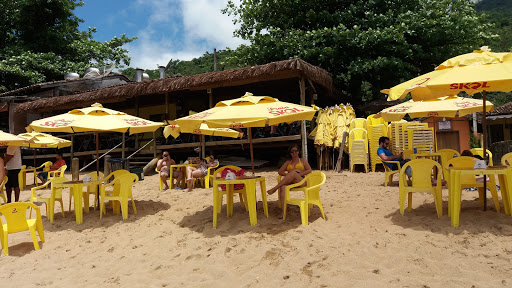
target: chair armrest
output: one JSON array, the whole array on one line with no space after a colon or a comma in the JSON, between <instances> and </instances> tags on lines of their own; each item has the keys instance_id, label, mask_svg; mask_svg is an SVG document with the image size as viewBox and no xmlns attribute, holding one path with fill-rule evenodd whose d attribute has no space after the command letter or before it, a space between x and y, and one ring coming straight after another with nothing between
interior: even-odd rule
<instances>
[{"instance_id":1,"label":"chair armrest","mask_svg":"<svg viewBox=\"0 0 512 288\"><path fill-rule=\"evenodd\" d=\"M47 186L50 185L51 182L50 181L46 181L45 183L39 186L33 187L32 186L31 190L39 190L45 188L49 187Z\"/></svg>"},{"instance_id":2,"label":"chair armrest","mask_svg":"<svg viewBox=\"0 0 512 288\"><path fill-rule=\"evenodd\" d=\"M398 170L402 170L401 169L400 161L397 161L394 160L390 161L381 161L384 163L396 164L398 168ZM389 168L388 166L387 168Z\"/></svg>"},{"instance_id":3,"label":"chair armrest","mask_svg":"<svg viewBox=\"0 0 512 288\"><path fill-rule=\"evenodd\" d=\"M307 181L308 177L311 174L308 174L304 179L297 183L292 184L284 186L286 190L291 190L289 189L295 188L303 184Z\"/></svg>"}]
</instances>

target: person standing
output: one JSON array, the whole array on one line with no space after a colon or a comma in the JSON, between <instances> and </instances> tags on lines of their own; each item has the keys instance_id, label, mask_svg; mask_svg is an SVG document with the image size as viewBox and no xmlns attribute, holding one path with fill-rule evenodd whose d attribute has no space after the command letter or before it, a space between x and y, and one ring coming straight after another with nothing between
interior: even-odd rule
<instances>
[{"instance_id":1,"label":"person standing","mask_svg":"<svg viewBox=\"0 0 512 288\"><path fill-rule=\"evenodd\" d=\"M5 163L7 171L8 180L5 186L6 190L7 198L7 203L11 203L12 190L14 189L15 195L15 202L19 202L20 191L18 179L19 174L22 166L21 153L19 146L8 146L7 151L5 157Z\"/></svg>"}]
</instances>

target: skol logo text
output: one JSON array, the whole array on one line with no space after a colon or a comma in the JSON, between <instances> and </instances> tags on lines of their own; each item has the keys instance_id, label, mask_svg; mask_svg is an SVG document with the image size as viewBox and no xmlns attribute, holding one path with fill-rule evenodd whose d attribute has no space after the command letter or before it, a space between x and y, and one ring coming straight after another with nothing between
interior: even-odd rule
<instances>
[{"instance_id":1,"label":"skol logo text","mask_svg":"<svg viewBox=\"0 0 512 288\"><path fill-rule=\"evenodd\" d=\"M286 114L291 114L300 112L305 111L297 108L293 108L285 106L282 107L274 108L269 108L269 113L275 116L278 116Z\"/></svg>"},{"instance_id":2,"label":"skol logo text","mask_svg":"<svg viewBox=\"0 0 512 288\"><path fill-rule=\"evenodd\" d=\"M454 89L463 90L461 89L474 90L487 88L491 88L492 87L488 85L488 82L471 82L469 83L454 83L450 84L450 89Z\"/></svg>"}]
</instances>

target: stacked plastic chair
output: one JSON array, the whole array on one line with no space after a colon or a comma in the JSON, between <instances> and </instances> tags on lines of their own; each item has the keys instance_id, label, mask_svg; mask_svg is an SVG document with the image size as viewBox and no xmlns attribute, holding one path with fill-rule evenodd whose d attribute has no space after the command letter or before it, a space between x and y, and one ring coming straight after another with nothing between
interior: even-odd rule
<instances>
[{"instance_id":1,"label":"stacked plastic chair","mask_svg":"<svg viewBox=\"0 0 512 288\"><path fill-rule=\"evenodd\" d=\"M376 172L376 164L382 164L382 160L378 156L376 153L379 146L379 139L383 136L387 136L387 132L388 130L387 126L387 122L384 121L382 117L376 118L374 114L367 117L367 127L369 146L370 165L373 172Z\"/></svg>"},{"instance_id":2,"label":"stacked plastic chair","mask_svg":"<svg viewBox=\"0 0 512 288\"><path fill-rule=\"evenodd\" d=\"M365 172L368 172L368 166L367 168L368 158L368 140L367 133L366 129L360 128L355 128L350 131L349 138L349 147L350 171L353 172L355 164L361 164L365 166Z\"/></svg>"}]
</instances>

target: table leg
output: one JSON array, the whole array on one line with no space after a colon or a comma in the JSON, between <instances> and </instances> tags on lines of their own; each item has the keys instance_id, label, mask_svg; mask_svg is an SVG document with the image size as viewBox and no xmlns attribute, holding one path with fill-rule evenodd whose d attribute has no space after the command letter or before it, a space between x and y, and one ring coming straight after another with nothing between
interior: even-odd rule
<instances>
[{"instance_id":1,"label":"table leg","mask_svg":"<svg viewBox=\"0 0 512 288\"><path fill-rule=\"evenodd\" d=\"M174 189L175 187L172 175L173 175L173 170L175 169L171 166L173 165L171 165L169 173L170 173L169 178L169 183L170 181L169 185L171 189ZM181 183L175 183L178 185Z\"/></svg>"},{"instance_id":2,"label":"table leg","mask_svg":"<svg viewBox=\"0 0 512 288\"><path fill-rule=\"evenodd\" d=\"M454 176L455 174L453 170L449 170L448 175L449 179L448 184L448 197L449 195L448 202L448 217L451 217L452 215L453 196L454 190L453 186L455 177Z\"/></svg>"},{"instance_id":3,"label":"table leg","mask_svg":"<svg viewBox=\"0 0 512 288\"><path fill-rule=\"evenodd\" d=\"M452 227L457 228L459 227L459 221L461 206L461 189L460 178L461 174L460 171L455 171L455 177L453 186L453 190L454 192L452 197L453 201L452 210L452 222L451 220Z\"/></svg>"},{"instance_id":4,"label":"table leg","mask_svg":"<svg viewBox=\"0 0 512 288\"><path fill-rule=\"evenodd\" d=\"M505 174L500 174L499 177L500 188L502 196L502 200L504 205L505 213L510 216L512 213L512 209L510 193L510 185L511 183L509 182L512 176L512 169L507 169Z\"/></svg>"},{"instance_id":5,"label":"table leg","mask_svg":"<svg viewBox=\"0 0 512 288\"><path fill-rule=\"evenodd\" d=\"M82 191L83 187L82 184L74 184L72 188L73 189L74 199L74 204L76 219L76 223L78 224L82 224L83 220L82 201L83 194Z\"/></svg>"},{"instance_id":6,"label":"table leg","mask_svg":"<svg viewBox=\"0 0 512 288\"><path fill-rule=\"evenodd\" d=\"M259 182L263 205L264 213L265 217L268 218L268 209L267 202L266 189L266 185L265 180L260 180Z\"/></svg>"},{"instance_id":7,"label":"table leg","mask_svg":"<svg viewBox=\"0 0 512 288\"><path fill-rule=\"evenodd\" d=\"M255 181L248 181L249 186L248 184L247 199L247 203L249 211L250 221L251 226L253 226L257 224L256 206L255 191Z\"/></svg>"},{"instance_id":8,"label":"table leg","mask_svg":"<svg viewBox=\"0 0 512 288\"><path fill-rule=\"evenodd\" d=\"M217 226L217 215L219 210L220 210L218 206L219 206L219 194L218 185L214 185L213 188L213 228L216 228Z\"/></svg>"},{"instance_id":9,"label":"table leg","mask_svg":"<svg viewBox=\"0 0 512 288\"><path fill-rule=\"evenodd\" d=\"M234 188L234 184L226 184L227 200L227 215L228 217L232 217L233 213L233 200Z\"/></svg>"}]
</instances>

